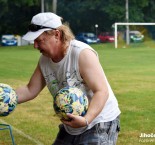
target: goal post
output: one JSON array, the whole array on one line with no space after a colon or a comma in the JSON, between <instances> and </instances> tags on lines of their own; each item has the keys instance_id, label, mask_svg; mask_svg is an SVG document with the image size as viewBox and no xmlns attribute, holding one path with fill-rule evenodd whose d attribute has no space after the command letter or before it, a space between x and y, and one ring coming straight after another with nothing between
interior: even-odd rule
<instances>
[{"instance_id":1,"label":"goal post","mask_svg":"<svg viewBox=\"0 0 155 145\"><path fill-rule=\"evenodd\" d=\"M133 23L125 22L127 23L123 22L125 23L118 22L120 23L115 23L114 25L114 29L115 43L115 48L119 47L118 46L118 38L117 40L118 36L118 26L124 26L137 25L137 26L140 25L138 26L143 25L155 25L155 23L139 23L141 22L137 23Z\"/></svg>"}]
</instances>

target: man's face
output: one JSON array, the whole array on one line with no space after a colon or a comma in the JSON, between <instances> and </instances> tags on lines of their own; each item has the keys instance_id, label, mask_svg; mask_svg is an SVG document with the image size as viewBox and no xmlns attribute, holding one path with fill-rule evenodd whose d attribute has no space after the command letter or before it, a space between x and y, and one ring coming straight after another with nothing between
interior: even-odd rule
<instances>
[{"instance_id":1,"label":"man's face","mask_svg":"<svg viewBox=\"0 0 155 145\"><path fill-rule=\"evenodd\" d=\"M52 51L55 46L55 36L51 34L50 35L45 32L43 33L38 37L34 40L34 48L37 48L40 52L41 53L46 56L49 56L52 52Z\"/></svg>"}]
</instances>

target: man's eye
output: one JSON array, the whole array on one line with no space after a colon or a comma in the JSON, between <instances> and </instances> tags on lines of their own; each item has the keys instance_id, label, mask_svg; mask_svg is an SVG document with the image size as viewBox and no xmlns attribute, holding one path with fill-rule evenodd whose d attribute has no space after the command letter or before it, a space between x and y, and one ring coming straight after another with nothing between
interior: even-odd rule
<instances>
[{"instance_id":1,"label":"man's eye","mask_svg":"<svg viewBox=\"0 0 155 145\"><path fill-rule=\"evenodd\" d=\"M38 40L37 43L42 43L44 41L42 40Z\"/></svg>"}]
</instances>

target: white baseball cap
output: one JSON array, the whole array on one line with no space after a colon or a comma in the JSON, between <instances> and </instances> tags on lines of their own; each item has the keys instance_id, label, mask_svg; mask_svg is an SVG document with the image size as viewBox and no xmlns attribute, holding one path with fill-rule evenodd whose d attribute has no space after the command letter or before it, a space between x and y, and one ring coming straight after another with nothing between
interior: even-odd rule
<instances>
[{"instance_id":1,"label":"white baseball cap","mask_svg":"<svg viewBox=\"0 0 155 145\"><path fill-rule=\"evenodd\" d=\"M31 24L29 26L29 30L23 37L24 40L31 41L35 40L38 36L40 36L43 32L48 30L55 29L62 25L61 19L62 18L57 15L53 13L49 12L43 12L45 13L40 13L34 16L33 17L31 21Z\"/></svg>"}]
</instances>

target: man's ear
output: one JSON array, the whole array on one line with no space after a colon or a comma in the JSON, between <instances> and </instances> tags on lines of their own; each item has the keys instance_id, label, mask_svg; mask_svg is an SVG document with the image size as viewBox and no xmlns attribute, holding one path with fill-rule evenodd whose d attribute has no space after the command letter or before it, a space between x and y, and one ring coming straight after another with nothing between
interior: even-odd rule
<instances>
[{"instance_id":1,"label":"man's ear","mask_svg":"<svg viewBox=\"0 0 155 145\"><path fill-rule=\"evenodd\" d=\"M60 38L61 33L60 32L59 30L55 30L55 36L56 38Z\"/></svg>"}]
</instances>

